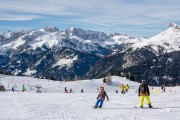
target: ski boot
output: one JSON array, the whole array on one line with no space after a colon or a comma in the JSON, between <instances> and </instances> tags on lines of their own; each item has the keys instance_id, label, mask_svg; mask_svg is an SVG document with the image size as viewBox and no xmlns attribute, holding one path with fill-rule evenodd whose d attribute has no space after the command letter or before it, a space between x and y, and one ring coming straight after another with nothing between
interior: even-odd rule
<instances>
[{"instance_id":1,"label":"ski boot","mask_svg":"<svg viewBox=\"0 0 180 120\"><path fill-rule=\"evenodd\" d=\"M153 108L151 104L147 105L150 107L148 108Z\"/></svg>"},{"instance_id":2,"label":"ski boot","mask_svg":"<svg viewBox=\"0 0 180 120\"><path fill-rule=\"evenodd\" d=\"M96 109L98 107L96 106L92 107Z\"/></svg>"}]
</instances>

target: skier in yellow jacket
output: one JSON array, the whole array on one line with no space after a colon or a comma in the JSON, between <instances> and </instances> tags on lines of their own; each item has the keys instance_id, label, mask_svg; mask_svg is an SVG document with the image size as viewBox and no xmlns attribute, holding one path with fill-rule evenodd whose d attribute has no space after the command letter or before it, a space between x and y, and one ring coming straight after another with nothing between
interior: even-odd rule
<instances>
[{"instance_id":1,"label":"skier in yellow jacket","mask_svg":"<svg viewBox=\"0 0 180 120\"><path fill-rule=\"evenodd\" d=\"M128 83L125 88L126 88L126 92L128 92L129 88Z\"/></svg>"},{"instance_id":2,"label":"skier in yellow jacket","mask_svg":"<svg viewBox=\"0 0 180 120\"><path fill-rule=\"evenodd\" d=\"M138 92L139 97L140 95L140 107L143 108L143 104L144 98L145 98L150 109L151 107L152 109L151 103L149 98L150 94L148 85L146 84L145 80L142 80L142 82L139 87Z\"/></svg>"},{"instance_id":3,"label":"skier in yellow jacket","mask_svg":"<svg viewBox=\"0 0 180 120\"><path fill-rule=\"evenodd\" d=\"M124 94L125 93L124 89L124 85L122 83L120 86L121 93Z\"/></svg>"}]
</instances>

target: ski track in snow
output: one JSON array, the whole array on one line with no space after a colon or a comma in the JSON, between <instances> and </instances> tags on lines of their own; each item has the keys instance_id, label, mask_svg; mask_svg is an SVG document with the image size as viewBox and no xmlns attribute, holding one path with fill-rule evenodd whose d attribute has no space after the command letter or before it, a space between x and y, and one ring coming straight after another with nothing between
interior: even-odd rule
<instances>
[{"instance_id":1,"label":"ski track in snow","mask_svg":"<svg viewBox=\"0 0 180 120\"><path fill-rule=\"evenodd\" d=\"M106 85L100 80L85 81L75 82L70 82L62 83L39 79L22 77L18 77L2 76L0 82L4 85L6 89L10 89L14 83L17 85L16 92L9 91L5 92L0 92L0 120L179 120L180 118L180 87L174 87L166 89L167 93L154 93L150 87L151 94L150 99L155 109L142 109L134 108L134 106L139 106L139 98L136 92L135 92L139 84L129 81L119 77L114 76L113 81L116 86L111 86ZM96 90L101 85L105 86L105 89L110 99L110 101L105 100L102 109L99 108L95 109L91 108L95 105L97 95ZM119 86L116 85L121 84L119 83L129 84L130 88L129 92L123 95L119 93L117 95L115 92L116 88L119 92ZM43 93L36 93L34 86L41 83ZM65 85L69 89L73 87L74 93L63 93ZM26 84L27 92L20 92L22 84ZM82 88L84 89L84 93L79 93ZM147 107L146 101L144 101L144 107ZM153 88L160 90L159 86ZM32 91L29 86L33 87ZM169 92L171 88L171 93Z\"/></svg>"}]
</instances>

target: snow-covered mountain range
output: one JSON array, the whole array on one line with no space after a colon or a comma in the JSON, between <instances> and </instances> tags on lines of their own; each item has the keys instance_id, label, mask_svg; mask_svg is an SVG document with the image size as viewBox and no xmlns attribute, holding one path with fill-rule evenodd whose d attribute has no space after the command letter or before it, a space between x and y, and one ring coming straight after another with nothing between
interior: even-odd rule
<instances>
[{"instance_id":1,"label":"snow-covered mountain range","mask_svg":"<svg viewBox=\"0 0 180 120\"><path fill-rule=\"evenodd\" d=\"M137 37L116 33L108 35L103 32L92 31L73 27L69 29L63 30L59 30L56 26L51 26L36 30L24 30L16 32L10 32L10 31L0 34L0 65L2 66L0 69L4 71L8 71L17 75L43 76L47 77L54 76L59 79L62 77L70 76L72 79L75 75L82 76L87 72L95 71L98 69L93 69L94 64L101 58L100 62L103 60L108 63L110 62L105 59L110 57L112 62L114 62L113 56L117 56L119 55L122 57L118 57L117 62L121 61L118 66L115 64L108 66L108 64L105 64L107 72L113 69L115 66L124 69L128 67L136 65L139 63L155 56L163 55L163 54L171 52L180 50L180 27L174 23L170 23L168 29L153 37L148 39L143 37ZM104 67L104 62L102 62L99 67L99 69L102 68L102 63ZM93 77L93 74L88 77Z\"/></svg>"},{"instance_id":2,"label":"snow-covered mountain range","mask_svg":"<svg viewBox=\"0 0 180 120\"><path fill-rule=\"evenodd\" d=\"M168 29L153 37L147 40L140 42L137 43L132 46L134 50L135 49L136 49L144 47L150 47L155 54L156 52L156 55L167 53L175 51L179 51L180 49L180 26L178 26L178 25L174 23L170 23Z\"/></svg>"},{"instance_id":3,"label":"snow-covered mountain range","mask_svg":"<svg viewBox=\"0 0 180 120\"><path fill-rule=\"evenodd\" d=\"M169 81L169 83L173 82L175 85L180 79L180 70L175 67L174 68L176 69L168 69L173 67L171 66L179 66L178 61L179 54L180 48L180 28L177 24L171 23L170 22L168 29L153 37L148 39L144 39L146 38L136 40L136 39L128 41L129 39L125 42L121 43L125 45L124 49L119 49L111 54L101 59L92 67L90 69L86 75L88 77L97 78L105 76L109 73L117 74L121 74L119 72L123 71L125 75L127 75L130 73L135 77L137 81L140 81L140 79L153 79L151 78L155 76L154 75L163 79L165 76L169 76L175 81ZM165 57L160 63L160 61L156 64L154 64L158 62L155 62L151 64L153 66L148 66L147 69L150 67L156 66L154 67L167 66L165 67L161 67L161 69L157 69L161 72L157 74L155 72L156 71L151 71L151 73L146 72L149 70L142 69L138 69L139 65L143 62L145 62L142 64L149 64L149 60L153 60L154 58L162 60L161 59L161 57ZM173 64L170 64L166 65L166 61L171 58ZM128 70L122 71L124 70L122 69L126 69L129 68ZM135 68L131 67L135 65ZM140 76L142 77L136 77L138 76L136 75Z\"/></svg>"}]
</instances>

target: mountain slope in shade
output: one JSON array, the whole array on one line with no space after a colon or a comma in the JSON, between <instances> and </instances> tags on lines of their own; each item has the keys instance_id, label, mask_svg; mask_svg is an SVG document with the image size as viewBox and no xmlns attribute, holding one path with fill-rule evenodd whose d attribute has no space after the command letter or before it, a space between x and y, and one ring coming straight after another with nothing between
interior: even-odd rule
<instances>
[{"instance_id":1,"label":"mountain slope in shade","mask_svg":"<svg viewBox=\"0 0 180 120\"><path fill-rule=\"evenodd\" d=\"M149 83L152 85L163 85L161 84L169 85L173 85L173 86L180 83L180 61L180 51L174 51L176 52L167 53L163 55L159 56L157 56L148 60L144 61L143 62L138 64L137 66L133 66L119 71L118 73L114 72L114 74L119 75L123 73L123 74L127 75L129 74L135 77L136 81L140 82L143 78L144 79Z\"/></svg>"}]
</instances>

